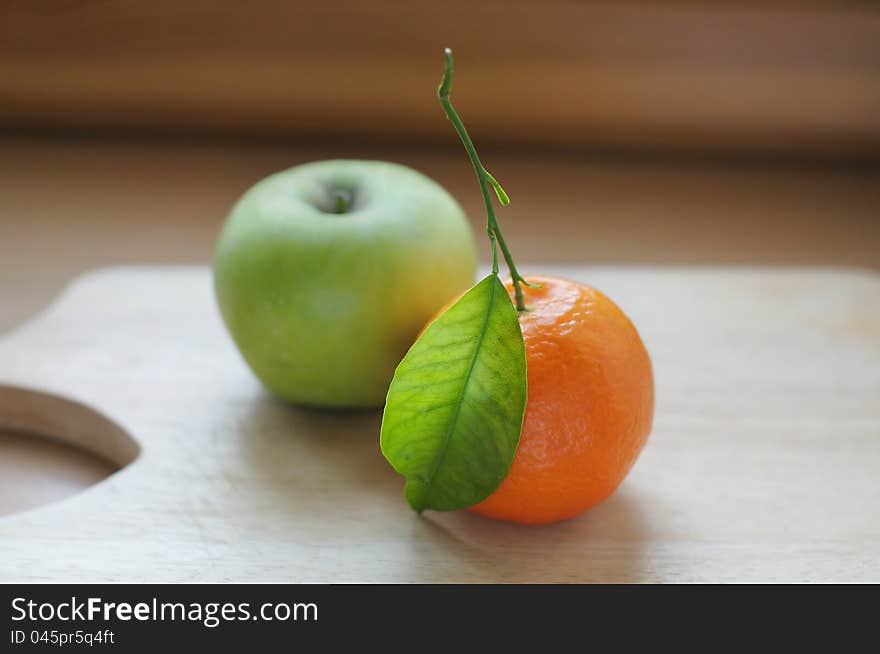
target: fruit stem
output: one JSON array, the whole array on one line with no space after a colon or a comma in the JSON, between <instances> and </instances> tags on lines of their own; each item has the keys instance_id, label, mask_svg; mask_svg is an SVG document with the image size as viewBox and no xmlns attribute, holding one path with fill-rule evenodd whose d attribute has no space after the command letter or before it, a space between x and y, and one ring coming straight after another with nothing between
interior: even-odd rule
<instances>
[{"instance_id":1,"label":"fruit stem","mask_svg":"<svg viewBox=\"0 0 880 654\"><path fill-rule=\"evenodd\" d=\"M347 212L352 201L351 192L341 190L337 190L333 192L334 209L334 213L339 214L343 214Z\"/></svg>"},{"instance_id":2,"label":"fruit stem","mask_svg":"<svg viewBox=\"0 0 880 654\"><path fill-rule=\"evenodd\" d=\"M509 204L509 197L500 184L482 164L468 133L458 114L454 108L449 97L452 82L454 63L451 49L445 48L445 68L443 77L438 89L438 98L446 116L453 125L466 150L477 176L486 208L487 218L487 232L490 242L492 254L492 271L496 276L499 271L497 251L499 245L509 270L514 287L516 310L521 312L526 310L521 284L536 288L541 286L529 282L520 275L502 233L496 217L489 188L492 186L499 201L503 205Z\"/></svg>"}]
</instances>

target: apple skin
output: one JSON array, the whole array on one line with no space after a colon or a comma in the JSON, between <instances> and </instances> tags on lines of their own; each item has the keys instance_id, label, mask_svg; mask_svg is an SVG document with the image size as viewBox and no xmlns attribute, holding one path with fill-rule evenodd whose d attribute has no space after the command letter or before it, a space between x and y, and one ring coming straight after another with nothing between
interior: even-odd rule
<instances>
[{"instance_id":1,"label":"apple skin","mask_svg":"<svg viewBox=\"0 0 880 654\"><path fill-rule=\"evenodd\" d=\"M447 302L473 284L477 265L474 239L465 214L454 198L433 180L406 166L382 161L330 160L304 164L265 178L246 192L233 207L218 238L213 266L215 295L224 321L241 354L263 385L280 398L298 404L341 409L381 407L395 368L426 322ZM336 213L336 194L343 194L351 204L345 213Z\"/></svg>"}]
</instances>

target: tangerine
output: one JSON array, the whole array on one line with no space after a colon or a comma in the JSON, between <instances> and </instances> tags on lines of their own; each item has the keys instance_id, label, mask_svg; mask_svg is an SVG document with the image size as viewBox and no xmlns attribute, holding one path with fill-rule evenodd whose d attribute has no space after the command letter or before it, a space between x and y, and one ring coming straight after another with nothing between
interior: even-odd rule
<instances>
[{"instance_id":1,"label":"tangerine","mask_svg":"<svg viewBox=\"0 0 880 654\"><path fill-rule=\"evenodd\" d=\"M527 524L548 523L568 518L589 509L611 495L630 470L646 442L652 427L654 398L652 362L635 326L617 305L599 291L574 281L551 276L532 276L529 281L541 284L540 288L523 287L527 310L519 314L527 361L528 396L522 434L509 474L492 495L469 509L489 517ZM505 286L512 295L514 286L509 282Z\"/></svg>"}]
</instances>

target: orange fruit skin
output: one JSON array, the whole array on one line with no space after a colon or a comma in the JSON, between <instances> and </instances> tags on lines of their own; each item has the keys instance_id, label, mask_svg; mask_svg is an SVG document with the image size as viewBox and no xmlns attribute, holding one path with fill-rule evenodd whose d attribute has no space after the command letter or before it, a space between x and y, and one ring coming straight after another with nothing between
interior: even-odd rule
<instances>
[{"instance_id":1,"label":"orange fruit skin","mask_svg":"<svg viewBox=\"0 0 880 654\"><path fill-rule=\"evenodd\" d=\"M566 519L589 509L608 497L624 479L646 442L652 427L654 403L653 373L650 357L633 323L608 297L588 286L569 280L548 276L532 276L529 281L542 284L542 289L523 288L528 311L519 314L527 361L528 397L521 439L508 476L488 498L470 508L474 512L498 519L527 524L547 523ZM513 298L512 283L505 284Z\"/></svg>"}]
</instances>

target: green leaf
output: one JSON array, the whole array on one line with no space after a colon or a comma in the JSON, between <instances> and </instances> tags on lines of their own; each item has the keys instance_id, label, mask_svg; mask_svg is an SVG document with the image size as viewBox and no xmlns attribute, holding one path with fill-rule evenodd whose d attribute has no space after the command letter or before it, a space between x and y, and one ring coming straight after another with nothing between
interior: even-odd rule
<instances>
[{"instance_id":1,"label":"green leaf","mask_svg":"<svg viewBox=\"0 0 880 654\"><path fill-rule=\"evenodd\" d=\"M497 180L487 170L483 169L487 179L493 187L500 203L505 206L510 204L510 199L506 192Z\"/></svg>"},{"instance_id":2,"label":"green leaf","mask_svg":"<svg viewBox=\"0 0 880 654\"><path fill-rule=\"evenodd\" d=\"M517 315L507 292L496 275L491 274L476 285L427 327L397 368L388 393L380 437L382 453L395 469L406 478L405 496L414 509L453 510L473 505L489 496L508 474L521 434L527 396L526 360L523 340Z\"/></svg>"}]
</instances>

